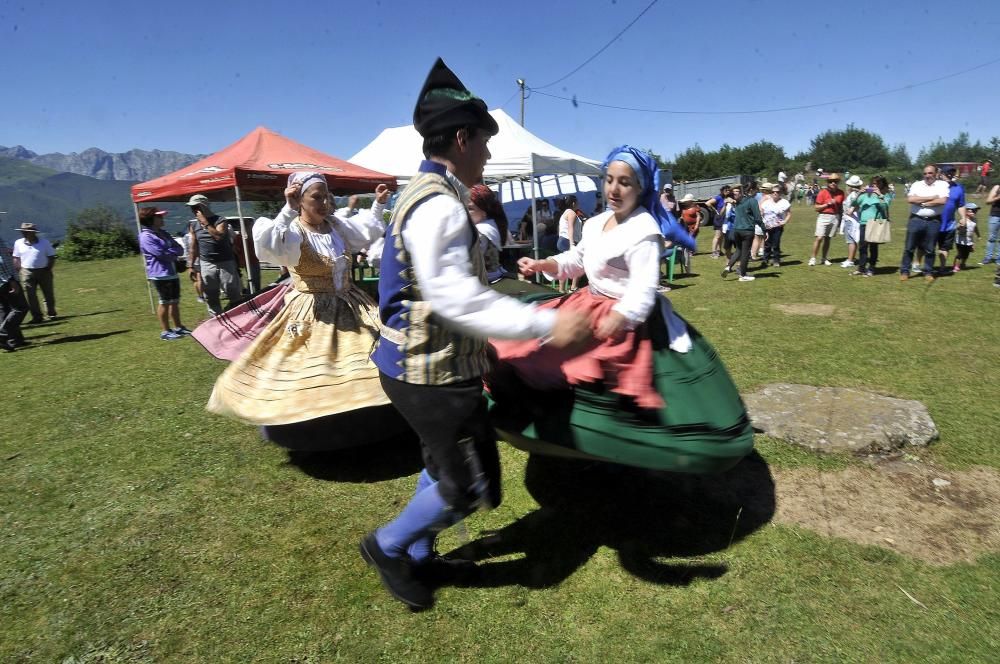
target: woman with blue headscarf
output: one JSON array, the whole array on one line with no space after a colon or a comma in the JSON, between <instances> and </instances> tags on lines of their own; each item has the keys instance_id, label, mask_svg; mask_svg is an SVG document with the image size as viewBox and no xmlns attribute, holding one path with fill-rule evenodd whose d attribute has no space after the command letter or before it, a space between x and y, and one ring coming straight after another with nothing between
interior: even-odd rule
<instances>
[{"instance_id":1,"label":"woman with blue headscarf","mask_svg":"<svg viewBox=\"0 0 1000 664\"><path fill-rule=\"evenodd\" d=\"M720 465L732 465L752 448L752 429L735 387L714 350L697 332L672 311L669 301L659 292L660 258L666 242L694 250L694 238L660 204L657 166L651 155L626 145L612 150L604 164L604 197L608 209L585 222L581 241L568 251L544 260L521 258L518 268L525 277L541 272L551 279L571 279L586 274L590 286L541 306L568 307L586 312L595 338L585 349L555 349L541 340L493 341L498 368L486 382L502 411L510 412L511 399L535 399L525 407L543 420L551 415L535 407L547 392L572 390L575 404L573 414L546 423L536 419L532 435L575 448L576 453L646 467L695 472L720 469ZM612 439L622 439L617 429L635 424L641 418L642 436L653 435L649 442L659 451L651 454L642 441L616 448ZM593 399L585 414L578 407ZM582 424L590 416L592 426ZM528 430L519 426L516 435Z\"/></svg>"}]
</instances>

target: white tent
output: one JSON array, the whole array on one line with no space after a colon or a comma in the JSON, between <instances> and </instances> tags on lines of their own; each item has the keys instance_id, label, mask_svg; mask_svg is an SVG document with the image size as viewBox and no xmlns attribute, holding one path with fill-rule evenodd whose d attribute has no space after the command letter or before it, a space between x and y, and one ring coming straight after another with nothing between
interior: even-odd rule
<instances>
[{"instance_id":1,"label":"white tent","mask_svg":"<svg viewBox=\"0 0 1000 664\"><path fill-rule=\"evenodd\" d=\"M581 175L601 178L600 162L561 149L543 140L522 127L501 109L495 109L489 113L497 122L500 132L489 141L491 156L484 170L484 181L491 182L521 179L529 180L532 200L536 197L536 180L541 175ZM402 187L415 172L422 158L422 139L412 125L384 129L371 143L348 160L354 164L395 176ZM535 233L535 253L537 257L538 239ZM587 186L580 191L592 191L593 187Z\"/></svg>"},{"instance_id":2,"label":"white tent","mask_svg":"<svg viewBox=\"0 0 1000 664\"><path fill-rule=\"evenodd\" d=\"M544 174L577 174L600 177L600 162L565 151L541 139L522 127L500 108L489 112L499 125L499 133L489 141L491 157L484 170L484 178L487 182L529 177ZM422 157L422 139L412 125L384 129L371 143L348 160L352 163L395 176L401 186L416 172Z\"/></svg>"}]
</instances>

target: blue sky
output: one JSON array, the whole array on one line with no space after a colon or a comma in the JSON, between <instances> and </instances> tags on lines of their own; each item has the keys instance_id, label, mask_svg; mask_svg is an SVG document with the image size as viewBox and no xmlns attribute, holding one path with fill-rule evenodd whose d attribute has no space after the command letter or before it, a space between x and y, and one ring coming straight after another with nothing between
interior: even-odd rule
<instances>
[{"instance_id":1,"label":"blue sky","mask_svg":"<svg viewBox=\"0 0 1000 664\"><path fill-rule=\"evenodd\" d=\"M0 0L0 92L0 145L21 144L37 152L154 148L201 154L222 148L260 124L340 157L349 158L386 127L409 124L416 95L435 57L441 55L473 92L518 118L517 77L537 88L560 78L588 59L650 4L650 0L579 0L573 3L508 1L503 3L405 2L176 2L163 3ZM845 4L710 1L683 3L661 0L607 50L565 81L531 94L526 104L526 127L552 144L599 159L614 145L626 142L652 149L668 157L696 143L708 149L766 139L784 146L789 155L804 149L815 134L852 124L881 134L889 144L905 143L911 154L939 137L949 140L963 130L982 141L1000 133L1000 63L933 84L867 100L807 110L746 115L712 115L704 112L797 106L874 93L947 75L1000 57L1000 1L968 0L958 5L925 1L859 5L852 15ZM693 114L654 114L605 109L542 96L541 92L618 106L699 111Z\"/></svg>"}]
</instances>

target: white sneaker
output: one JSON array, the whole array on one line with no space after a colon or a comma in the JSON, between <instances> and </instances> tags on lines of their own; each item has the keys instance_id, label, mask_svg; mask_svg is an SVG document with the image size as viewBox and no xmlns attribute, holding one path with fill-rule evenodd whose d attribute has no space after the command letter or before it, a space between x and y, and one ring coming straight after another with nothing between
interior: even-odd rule
<instances>
[{"instance_id":1,"label":"white sneaker","mask_svg":"<svg viewBox=\"0 0 1000 664\"><path fill-rule=\"evenodd\" d=\"M740 277L739 277L738 281L743 282L755 281L755 277L750 275L745 275Z\"/></svg>"},{"instance_id":2,"label":"white sneaker","mask_svg":"<svg viewBox=\"0 0 1000 664\"><path fill-rule=\"evenodd\" d=\"M845 260L839 265L844 268L852 267L856 266L854 262L850 260Z\"/></svg>"},{"instance_id":3,"label":"white sneaker","mask_svg":"<svg viewBox=\"0 0 1000 664\"><path fill-rule=\"evenodd\" d=\"M808 262L808 266L815 266L817 263L815 258L810 258Z\"/></svg>"},{"instance_id":4,"label":"white sneaker","mask_svg":"<svg viewBox=\"0 0 1000 664\"><path fill-rule=\"evenodd\" d=\"M829 266L833 264L828 260L824 259L823 264L825 266Z\"/></svg>"}]
</instances>

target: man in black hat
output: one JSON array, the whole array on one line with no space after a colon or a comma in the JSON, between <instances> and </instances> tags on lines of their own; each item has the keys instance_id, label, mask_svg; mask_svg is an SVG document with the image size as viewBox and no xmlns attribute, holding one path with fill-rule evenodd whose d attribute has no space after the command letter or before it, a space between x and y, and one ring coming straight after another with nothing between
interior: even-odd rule
<instances>
[{"instance_id":1,"label":"man in black hat","mask_svg":"<svg viewBox=\"0 0 1000 664\"><path fill-rule=\"evenodd\" d=\"M380 370L382 388L420 438L425 467L418 480L416 494L396 519L366 536L360 546L362 557L377 570L386 589L397 599L416 610L433 604L432 577L450 565L433 552L435 535L479 508L492 508L500 503L500 465L494 432L489 424L481 377L489 369L486 338L548 338L548 343L565 346L583 341L591 335L585 318L577 313L541 311L489 289L476 230L467 213L468 188L480 182L490 154L486 142L499 131L484 102L472 94L439 58L422 87L414 113L414 126L423 137L424 160L396 203L386 235L379 286L380 314L384 329L371 357Z\"/></svg>"}]
</instances>

